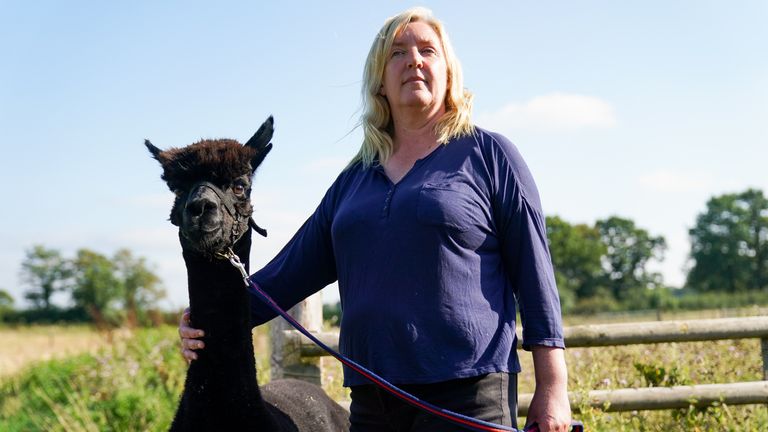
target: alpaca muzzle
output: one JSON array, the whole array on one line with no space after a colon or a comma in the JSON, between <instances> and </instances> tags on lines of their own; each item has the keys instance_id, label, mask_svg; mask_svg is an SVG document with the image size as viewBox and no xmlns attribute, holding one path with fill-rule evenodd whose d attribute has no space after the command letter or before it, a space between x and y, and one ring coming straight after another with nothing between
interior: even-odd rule
<instances>
[{"instance_id":1,"label":"alpaca muzzle","mask_svg":"<svg viewBox=\"0 0 768 432\"><path fill-rule=\"evenodd\" d=\"M235 221L237 226L243 217L248 217L248 225L255 231L263 237L267 237L267 231L256 223L250 215L244 215L239 213L232 198L211 182L203 181L195 184L191 190L190 197L198 191L208 191L213 192L220 202ZM239 234L233 232L233 245L236 240L235 236L239 237Z\"/></svg>"},{"instance_id":2,"label":"alpaca muzzle","mask_svg":"<svg viewBox=\"0 0 768 432\"><path fill-rule=\"evenodd\" d=\"M204 211L206 204L212 209L218 209L219 204L222 205L233 219L238 220L243 217L237 211L234 200L211 182L203 181L195 184L191 189L187 200L186 211L193 213L197 211Z\"/></svg>"},{"instance_id":3,"label":"alpaca muzzle","mask_svg":"<svg viewBox=\"0 0 768 432\"><path fill-rule=\"evenodd\" d=\"M266 230L258 226L250 217L250 211L240 212L244 209L249 210L250 206L238 205L238 200L236 196L223 190L216 185L208 181L201 181L196 183L191 187L186 200L183 215L184 222L182 230L183 235L193 243L195 247L205 253L214 255L235 244L250 227L263 236L266 236Z\"/></svg>"},{"instance_id":4,"label":"alpaca muzzle","mask_svg":"<svg viewBox=\"0 0 768 432\"><path fill-rule=\"evenodd\" d=\"M190 194L185 206L185 217L191 229L199 230L204 234L216 231L222 226L222 217L219 206L220 201L217 195L207 187L199 187Z\"/></svg>"}]
</instances>

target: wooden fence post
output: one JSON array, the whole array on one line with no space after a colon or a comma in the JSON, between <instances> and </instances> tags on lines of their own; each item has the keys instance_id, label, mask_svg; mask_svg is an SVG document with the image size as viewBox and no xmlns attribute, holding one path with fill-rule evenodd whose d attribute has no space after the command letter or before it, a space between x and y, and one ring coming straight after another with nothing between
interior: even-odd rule
<instances>
[{"instance_id":1,"label":"wooden fence post","mask_svg":"<svg viewBox=\"0 0 768 432\"><path fill-rule=\"evenodd\" d=\"M294 343L285 337L285 332L294 329L283 318L279 317L270 322L270 333L272 344L272 351L270 360L271 372L271 379L292 378L304 380L319 385L321 384L321 377L320 358L301 358L301 345ZM291 308L288 313L309 331L314 333L322 331L322 297L320 291Z\"/></svg>"},{"instance_id":2,"label":"wooden fence post","mask_svg":"<svg viewBox=\"0 0 768 432\"><path fill-rule=\"evenodd\" d=\"M768 338L761 338L761 350L762 356L763 376L763 380L768 380Z\"/></svg>"}]
</instances>

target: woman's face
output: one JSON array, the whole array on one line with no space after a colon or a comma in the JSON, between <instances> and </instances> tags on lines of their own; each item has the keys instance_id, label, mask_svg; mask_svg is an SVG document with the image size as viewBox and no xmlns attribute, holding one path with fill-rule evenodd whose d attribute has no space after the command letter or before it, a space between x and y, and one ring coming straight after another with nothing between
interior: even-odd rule
<instances>
[{"instance_id":1,"label":"woman's face","mask_svg":"<svg viewBox=\"0 0 768 432\"><path fill-rule=\"evenodd\" d=\"M402 108L420 108L434 114L444 110L447 85L447 65L439 36L429 24L417 21L408 24L402 32L396 36L387 58L382 85L380 93L387 98L391 110L395 112Z\"/></svg>"}]
</instances>

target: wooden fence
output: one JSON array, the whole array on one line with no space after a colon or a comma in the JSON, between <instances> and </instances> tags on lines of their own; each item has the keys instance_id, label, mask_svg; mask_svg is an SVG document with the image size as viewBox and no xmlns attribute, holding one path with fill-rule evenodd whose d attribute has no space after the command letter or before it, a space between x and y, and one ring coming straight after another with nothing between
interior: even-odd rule
<instances>
[{"instance_id":1,"label":"wooden fence","mask_svg":"<svg viewBox=\"0 0 768 432\"><path fill-rule=\"evenodd\" d=\"M569 393L571 405L575 409L585 404L610 411L622 411L685 408L692 405L701 407L719 403L731 405L750 404L768 404L768 316L754 317L655 322L585 325L565 327L564 332L566 346L570 348L611 346L673 342L708 341L730 339L761 338L763 381L693 385L687 386L593 390L587 394ZM273 323L273 350L272 377L292 377L320 383L319 358L327 354L302 335L279 324L275 327ZM304 321L318 338L335 350L338 346L338 333L320 331L322 320L319 313L308 314L305 305L300 305L290 311L293 316ZM519 415L526 415L533 394L519 394Z\"/></svg>"}]
</instances>

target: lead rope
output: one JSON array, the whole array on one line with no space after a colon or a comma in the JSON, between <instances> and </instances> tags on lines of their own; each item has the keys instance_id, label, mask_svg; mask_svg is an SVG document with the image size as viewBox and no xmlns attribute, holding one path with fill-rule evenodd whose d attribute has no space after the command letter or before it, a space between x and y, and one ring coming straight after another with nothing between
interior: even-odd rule
<instances>
[{"instance_id":1,"label":"lead rope","mask_svg":"<svg viewBox=\"0 0 768 432\"><path fill-rule=\"evenodd\" d=\"M257 285L250 280L244 266L237 255L230 249L225 253L220 255L228 260L241 274L247 290L255 295L271 309L291 324L294 328L343 364L366 378L373 383L387 391L405 402L439 417L472 430L488 432L535 432L539 430L537 425L533 424L524 429L518 429L473 418L438 407L420 399L395 386L368 369L334 350L314 336L285 311L265 292ZM583 424L574 420L571 424L571 432L584 432Z\"/></svg>"}]
</instances>

